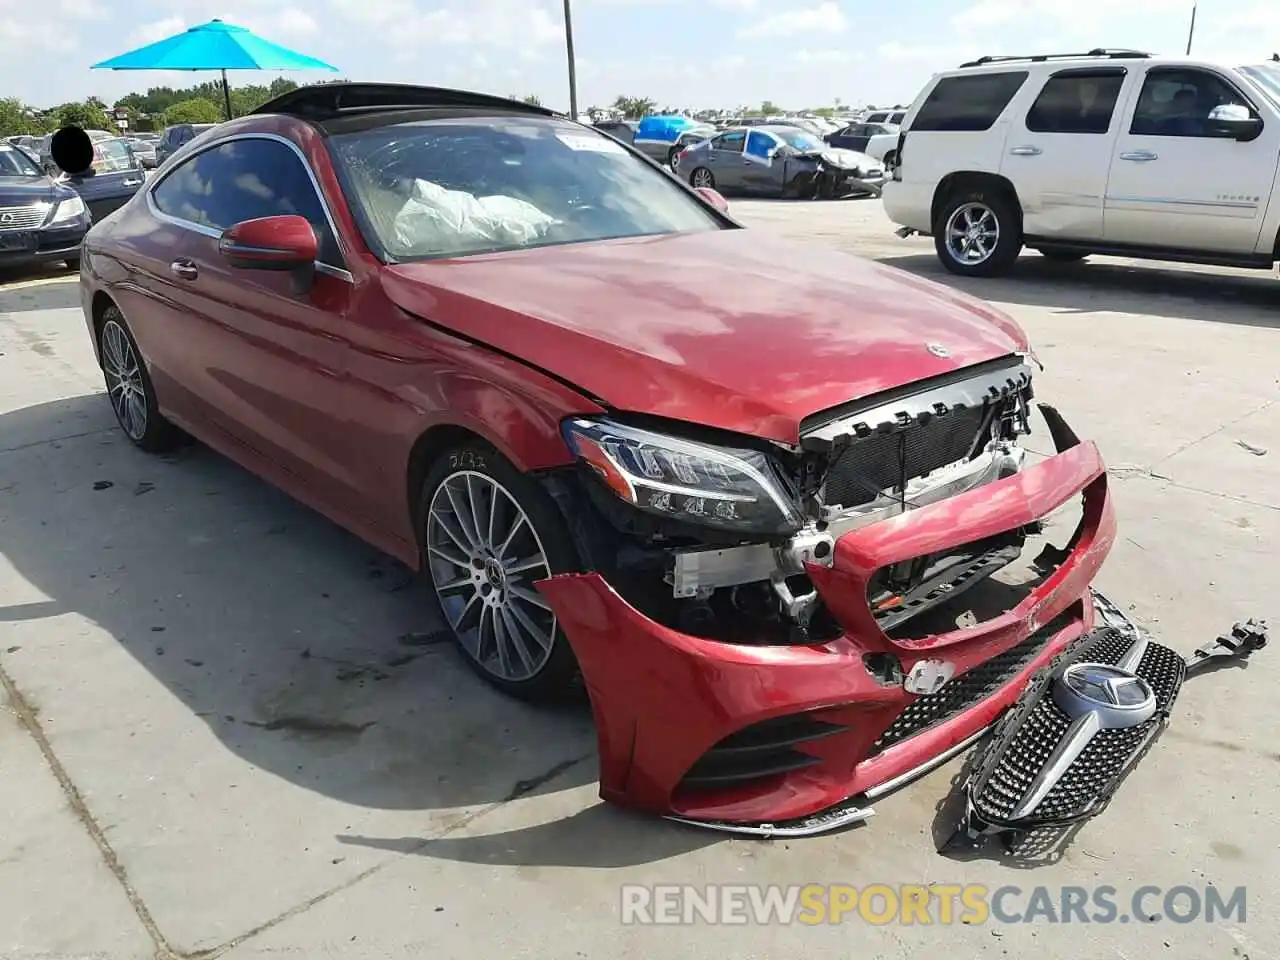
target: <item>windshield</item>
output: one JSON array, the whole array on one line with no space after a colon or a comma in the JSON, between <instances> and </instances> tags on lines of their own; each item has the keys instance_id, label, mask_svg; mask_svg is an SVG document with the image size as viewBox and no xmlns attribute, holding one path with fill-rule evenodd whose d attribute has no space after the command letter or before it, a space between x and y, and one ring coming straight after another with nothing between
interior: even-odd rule
<instances>
[{"instance_id":1,"label":"windshield","mask_svg":"<svg viewBox=\"0 0 1280 960\"><path fill-rule=\"evenodd\" d=\"M1280 64L1266 64L1240 67L1240 72L1252 82L1275 107L1280 108Z\"/></svg>"},{"instance_id":2,"label":"windshield","mask_svg":"<svg viewBox=\"0 0 1280 960\"><path fill-rule=\"evenodd\" d=\"M9 144L0 144L0 176L38 177L42 175L41 169L20 149Z\"/></svg>"},{"instance_id":3,"label":"windshield","mask_svg":"<svg viewBox=\"0 0 1280 960\"><path fill-rule=\"evenodd\" d=\"M774 132L789 145L799 151L806 152L822 149L824 145L822 141L811 134L799 129L791 129L789 130L775 130Z\"/></svg>"},{"instance_id":4,"label":"windshield","mask_svg":"<svg viewBox=\"0 0 1280 960\"><path fill-rule=\"evenodd\" d=\"M606 136L567 121L540 117L489 117L410 122L331 136L329 143L373 245L394 260L427 259L558 244L718 229L722 223L672 178Z\"/></svg>"}]
</instances>

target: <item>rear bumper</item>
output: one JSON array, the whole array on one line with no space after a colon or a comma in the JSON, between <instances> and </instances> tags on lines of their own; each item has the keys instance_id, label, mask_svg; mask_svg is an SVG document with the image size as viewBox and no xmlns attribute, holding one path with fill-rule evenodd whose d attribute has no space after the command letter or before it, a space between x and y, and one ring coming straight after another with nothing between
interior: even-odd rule
<instances>
[{"instance_id":1,"label":"rear bumper","mask_svg":"<svg viewBox=\"0 0 1280 960\"><path fill-rule=\"evenodd\" d=\"M599 740L601 797L620 804L693 820L745 825L800 820L859 796L901 784L980 732L1016 699L1032 674L1093 625L1089 588L1115 537L1115 519L1103 463L1095 445L1086 442L1006 479L847 534L838 540L832 567L810 566L810 576L844 633L834 641L801 646L730 645L683 634L650 620L630 605L597 573L562 575L539 583L577 655L591 698ZM962 545L1030 524L1077 496L1083 496L1083 523L1069 553L1056 570L1013 608L976 626L916 640L893 641L879 628L866 602L868 582L886 564ZM869 669L867 658L896 660L905 675L921 660L943 660L954 672L954 679L934 695L917 696ZM720 787L690 771L714 769L732 754L766 756L763 774ZM953 693L963 688L970 694L956 703Z\"/></svg>"}]
</instances>

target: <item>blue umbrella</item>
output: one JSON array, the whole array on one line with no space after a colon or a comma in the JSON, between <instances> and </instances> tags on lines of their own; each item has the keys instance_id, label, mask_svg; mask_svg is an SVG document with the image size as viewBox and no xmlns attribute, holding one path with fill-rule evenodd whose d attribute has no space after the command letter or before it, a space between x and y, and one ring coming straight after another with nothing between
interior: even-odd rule
<instances>
[{"instance_id":1,"label":"blue umbrella","mask_svg":"<svg viewBox=\"0 0 1280 960\"><path fill-rule=\"evenodd\" d=\"M226 71L238 69L255 70L323 70L337 72L337 68L316 58L301 54L265 40L245 28L215 19L170 37L93 65L91 69L132 70L188 70L193 71L220 70L227 118L231 119L231 103Z\"/></svg>"}]
</instances>

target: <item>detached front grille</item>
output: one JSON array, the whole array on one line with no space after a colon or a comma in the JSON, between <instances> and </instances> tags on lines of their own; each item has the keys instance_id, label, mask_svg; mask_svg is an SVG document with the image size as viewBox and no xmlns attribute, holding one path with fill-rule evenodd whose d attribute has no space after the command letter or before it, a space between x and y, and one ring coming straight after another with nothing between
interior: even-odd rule
<instances>
[{"instance_id":1,"label":"detached front grille","mask_svg":"<svg viewBox=\"0 0 1280 960\"><path fill-rule=\"evenodd\" d=\"M45 202L21 206L12 206L0 207L0 230L24 230L38 228L43 224L49 213L50 205Z\"/></svg>"},{"instance_id":2,"label":"detached front grille","mask_svg":"<svg viewBox=\"0 0 1280 960\"><path fill-rule=\"evenodd\" d=\"M1073 604L1068 610L1012 648L978 665L947 683L935 693L921 696L907 706L904 710L873 744L869 754L873 756L892 746L946 721L983 701L1004 686L1036 658L1055 635L1080 618L1081 612L1078 604Z\"/></svg>"},{"instance_id":3,"label":"detached front grille","mask_svg":"<svg viewBox=\"0 0 1280 960\"><path fill-rule=\"evenodd\" d=\"M1149 683L1156 698L1157 714L1139 726L1098 731L1030 815L1036 821L1062 821L1083 815L1103 803L1135 755L1158 728L1179 691L1185 675L1184 658L1166 646L1150 640L1135 673ZM1011 725L1011 733L998 735L996 743L1005 745L997 761L979 774L973 794L974 808L991 821L1008 820L1037 775L1046 765L1071 726L1071 720L1044 687L1028 693L1029 703L1015 710L1010 720L1025 716L1020 723ZM1111 628L1101 628L1071 650L1070 661L1118 664L1134 643L1133 636Z\"/></svg>"},{"instance_id":4,"label":"detached front grille","mask_svg":"<svg viewBox=\"0 0 1280 960\"><path fill-rule=\"evenodd\" d=\"M775 718L752 725L723 739L696 761L681 781L681 788L700 789L723 787L785 773L818 764L820 759L795 749L797 745L844 732L847 728L815 719L804 714Z\"/></svg>"},{"instance_id":5,"label":"detached front grille","mask_svg":"<svg viewBox=\"0 0 1280 960\"><path fill-rule=\"evenodd\" d=\"M960 407L902 429L888 429L851 442L839 453L827 473L824 499L827 504L853 507L872 501L881 492L965 458L973 448L987 420L983 407Z\"/></svg>"}]
</instances>

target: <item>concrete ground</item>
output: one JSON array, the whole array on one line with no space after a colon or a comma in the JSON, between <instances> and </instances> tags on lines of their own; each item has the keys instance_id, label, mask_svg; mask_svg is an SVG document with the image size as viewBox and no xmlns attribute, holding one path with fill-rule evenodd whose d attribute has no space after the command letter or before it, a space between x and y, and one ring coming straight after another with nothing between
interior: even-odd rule
<instances>
[{"instance_id":1,"label":"concrete ground","mask_svg":"<svg viewBox=\"0 0 1280 960\"><path fill-rule=\"evenodd\" d=\"M446 647L414 642L433 627L419 586L391 561L200 446L163 460L137 453L114 426L81 319L75 278L52 273L0 278L0 797L0 958L296 957L823 958L920 956L1259 959L1276 956L1280 919L1268 901L1280 868L1273 800L1280 791L1273 659L1265 653L1246 669L1223 669L1188 683L1170 729L1101 818L1089 823L1057 862L1037 866L991 853L961 860L936 854L931 835L959 761L883 801L866 827L805 841L741 841L620 812L597 801L591 721L583 711L535 711L489 692ZM1098 440L1111 466L1122 530L1101 585L1174 647L1187 652L1245 616L1280 616L1280 289L1274 276L1109 261L1062 267L1028 254L1009 279L961 282L942 274L927 240L898 241L876 202L736 203L733 211L752 227L830 243L995 301L1026 326L1046 366L1038 394L1055 401L1081 434ZM1116 886L1122 902L1138 885L1249 888L1246 922L892 926L625 926L619 922L621 883L906 883Z\"/></svg>"}]
</instances>

